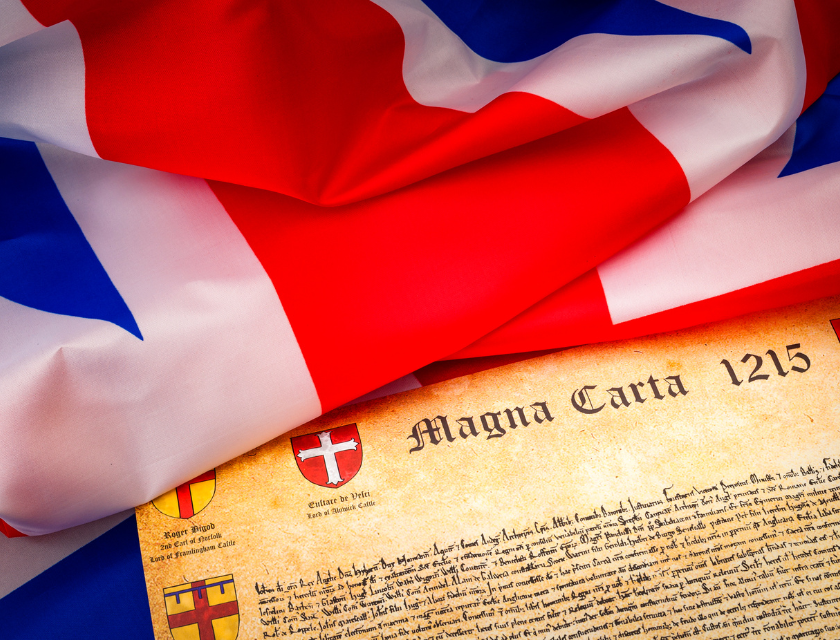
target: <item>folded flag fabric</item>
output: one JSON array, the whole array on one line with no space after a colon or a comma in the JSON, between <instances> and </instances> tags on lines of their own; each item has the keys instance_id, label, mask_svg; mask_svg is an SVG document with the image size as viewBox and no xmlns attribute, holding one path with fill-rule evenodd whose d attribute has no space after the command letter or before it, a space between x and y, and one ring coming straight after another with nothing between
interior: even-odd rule
<instances>
[{"instance_id":1,"label":"folded flag fabric","mask_svg":"<svg viewBox=\"0 0 840 640\"><path fill-rule=\"evenodd\" d=\"M720 4L635 0L492 3L406 0L332 0L316 3L277 2L242 5L234 2L61 0L5 0L4 40L29 33L7 45L0 71L5 96L0 111L0 135L35 138L93 156L274 191L319 204L342 204L389 191L452 167L557 132L623 108L675 157L695 198L774 141L822 90L837 63L833 33L838 10L833 3L774 1L759 8L745 0Z\"/></svg>"},{"instance_id":2,"label":"folded flag fabric","mask_svg":"<svg viewBox=\"0 0 840 640\"><path fill-rule=\"evenodd\" d=\"M668 331L741 314L840 293L840 76L833 78L825 92L780 139L658 229L450 358L463 358L560 347Z\"/></svg>"},{"instance_id":3,"label":"folded flag fabric","mask_svg":"<svg viewBox=\"0 0 840 640\"><path fill-rule=\"evenodd\" d=\"M837 218L828 163L810 167L795 163L800 113L817 98L840 67L835 34L840 15L835 5L801 2L715 4L626 0L598 3L450 3L403 0L241 4L234 3L1 0L0 7L0 242L0 514L10 529L29 535L53 531L139 504L323 412L462 349L508 322L525 326L537 303L551 307L541 318L561 329L552 305L567 283L596 278L606 295L610 326L836 260ZM721 288L687 288L682 299L666 295L681 279L651 279L643 297L631 285L673 257L661 248L677 240L679 260L703 262L704 209L719 210L727 239L738 216L726 190L764 192L758 184L780 161L790 172L778 182L828 190L813 202L822 212L802 219L822 233L819 250L801 255L812 234L791 248L792 258L727 279ZM560 346L569 340L527 330L516 340L482 354ZM759 203L742 228L765 220Z\"/></svg>"},{"instance_id":4,"label":"folded flag fabric","mask_svg":"<svg viewBox=\"0 0 840 640\"><path fill-rule=\"evenodd\" d=\"M626 114L600 121L602 144L580 127L562 134L569 143L524 154L521 148L462 167L375 199L328 210L284 195L96 159L42 143L5 140L0 147L4 191L15 213L3 215L2 335L3 375L0 380L4 440L0 463L4 520L28 535L41 530L25 523L69 524L148 499L316 415L463 347L649 230L680 205L684 189L659 190L633 167L650 166L657 153L667 167L668 154L644 140L641 128L622 133ZM571 191L610 159L628 186L619 193L601 192L602 199L579 195L573 220L556 215L546 183L553 170L566 175L549 183ZM572 250L555 251L549 239L567 232L591 238ZM520 188L531 183L531 215L524 220L508 213L523 202ZM637 221L634 214L655 199L662 205ZM603 212L594 222L583 215L594 206Z\"/></svg>"}]
</instances>

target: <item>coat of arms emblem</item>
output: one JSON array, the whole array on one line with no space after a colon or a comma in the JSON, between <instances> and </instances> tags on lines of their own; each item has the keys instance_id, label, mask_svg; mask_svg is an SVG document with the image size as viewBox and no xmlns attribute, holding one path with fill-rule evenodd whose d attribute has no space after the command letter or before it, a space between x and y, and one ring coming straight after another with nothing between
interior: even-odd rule
<instances>
[{"instance_id":1,"label":"coat of arms emblem","mask_svg":"<svg viewBox=\"0 0 840 640\"><path fill-rule=\"evenodd\" d=\"M336 488L344 485L356 475L362 465L362 449L360 437L355 423L332 429L291 438L292 449L298 468L306 479L315 484L323 487Z\"/></svg>"},{"instance_id":2,"label":"coat of arms emblem","mask_svg":"<svg viewBox=\"0 0 840 640\"><path fill-rule=\"evenodd\" d=\"M217 577L169 587L164 589L165 604L169 627L174 640L236 640L239 628L239 611L234 582L233 575L225 575Z\"/></svg>"},{"instance_id":3,"label":"coat of arms emblem","mask_svg":"<svg viewBox=\"0 0 840 640\"><path fill-rule=\"evenodd\" d=\"M170 491L160 496L153 501L153 505L161 512L166 515L175 518L188 519L203 510L210 502L215 494L216 484L216 474L215 469L198 476Z\"/></svg>"}]
</instances>

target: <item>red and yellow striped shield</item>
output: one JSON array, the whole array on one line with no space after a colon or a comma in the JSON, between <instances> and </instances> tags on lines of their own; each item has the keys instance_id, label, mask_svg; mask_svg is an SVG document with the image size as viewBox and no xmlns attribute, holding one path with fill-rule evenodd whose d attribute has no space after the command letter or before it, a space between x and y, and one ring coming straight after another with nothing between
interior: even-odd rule
<instances>
[{"instance_id":1,"label":"red and yellow striped shield","mask_svg":"<svg viewBox=\"0 0 840 640\"><path fill-rule=\"evenodd\" d=\"M216 473L214 469L199 476L160 496L153 501L154 506L162 513L171 517L187 519L202 511L210 502L214 495L216 487Z\"/></svg>"},{"instance_id":2,"label":"red and yellow striped shield","mask_svg":"<svg viewBox=\"0 0 840 640\"><path fill-rule=\"evenodd\" d=\"M164 588L164 597L169 626L174 640L236 640L239 627L239 612L233 576L231 574Z\"/></svg>"}]
</instances>

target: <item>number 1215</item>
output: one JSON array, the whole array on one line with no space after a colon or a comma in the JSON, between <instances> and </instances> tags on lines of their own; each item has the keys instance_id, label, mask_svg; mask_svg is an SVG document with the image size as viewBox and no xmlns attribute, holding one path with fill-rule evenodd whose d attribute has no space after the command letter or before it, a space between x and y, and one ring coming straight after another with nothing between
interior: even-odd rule
<instances>
[{"instance_id":1,"label":"number 1215","mask_svg":"<svg viewBox=\"0 0 840 640\"><path fill-rule=\"evenodd\" d=\"M802 374L810 368L811 362L808 356L798 351L792 351L800 348L800 343L785 346L789 364L798 360L805 364L792 364L789 371L785 370L779 357L774 350L770 349L766 353L772 361L778 375L785 378L791 370ZM756 362L754 367L746 381L751 383L760 380L767 380L771 375L760 372L765 361L760 355L746 353L740 362L746 364L752 359ZM720 364L724 365L731 379L733 385L738 386L742 384L743 380L739 379L732 365L727 359L723 359Z\"/></svg>"}]
</instances>

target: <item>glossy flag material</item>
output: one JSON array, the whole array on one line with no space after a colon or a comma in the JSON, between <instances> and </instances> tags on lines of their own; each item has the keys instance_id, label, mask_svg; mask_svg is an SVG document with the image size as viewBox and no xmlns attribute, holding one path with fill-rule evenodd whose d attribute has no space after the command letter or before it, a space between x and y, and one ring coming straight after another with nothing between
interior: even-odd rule
<instances>
[{"instance_id":1,"label":"glossy flag material","mask_svg":"<svg viewBox=\"0 0 840 640\"><path fill-rule=\"evenodd\" d=\"M796 12L814 14L819 43L831 33L825 10L778 1L757 12L750 1L714 5L685 1L686 9L652 1L614 0L583 11L571 3L482 4L482 11L470 21L433 2L427 5L417 0L332 0L325 4L273 3L244 7L231 3L46 0L25 0L28 24L58 26L14 42L5 69L9 86L18 93L0 113L0 136L9 130L103 158L276 191L317 204L337 205L383 193L452 167L553 133L625 107L678 159L695 198L774 140L801 110L807 92L806 55ZM828 77L813 78L820 91Z\"/></svg>"},{"instance_id":2,"label":"glossy flag material","mask_svg":"<svg viewBox=\"0 0 840 640\"><path fill-rule=\"evenodd\" d=\"M0 598L0 617L3 621L3 640L27 640L55 635L68 640L103 640L117 637L132 640L150 640L154 638L135 518L132 513L115 526L111 522L107 530L57 562L9 593L4 589ZM54 535L38 539L0 540L0 546L4 545L4 579L9 565L8 556L37 559L36 546L43 550L61 546L53 543ZM56 535L66 537L76 532L68 531Z\"/></svg>"},{"instance_id":3,"label":"glossy flag material","mask_svg":"<svg viewBox=\"0 0 840 640\"><path fill-rule=\"evenodd\" d=\"M824 94L799 117L794 125L775 143L708 193L692 203L666 224L452 357L461 358L559 347L622 338L682 328L754 311L840 293L840 92L840 75L831 80Z\"/></svg>"},{"instance_id":4,"label":"glossy flag material","mask_svg":"<svg viewBox=\"0 0 840 640\"><path fill-rule=\"evenodd\" d=\"M0 187L0 320L0 515L12 529L31 535L65 527L147 501L304 421L453 353L494 353L554 347L582 339L563 323L573 316L592 339L614 338L615 330L657 316L789 277L815 296L838 257L831 166L801 159L831 156L810 123L790 126L840 68L835 32L840 20L832 4L781 1L772 3L617 0L583 7L578 2L455 5L415 0L345 0L323 4L1 0L0 45ZM813 200L794 216L771 217L772 205L800 190ZM718 305L724 315L785 300L772 299ZM784 189L765 191L770 169Z\"/></svg>"}]
</instances>

